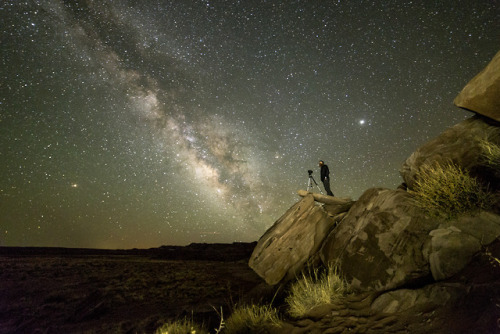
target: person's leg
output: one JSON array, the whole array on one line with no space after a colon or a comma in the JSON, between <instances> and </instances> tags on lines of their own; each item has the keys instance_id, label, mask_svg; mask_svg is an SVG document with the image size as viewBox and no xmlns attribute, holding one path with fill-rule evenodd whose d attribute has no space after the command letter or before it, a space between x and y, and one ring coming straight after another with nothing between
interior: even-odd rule
<instances>
[{"instance_id":1,"label":"person's leg","mask_svg":"<svg viewBox=\"0 0 500 334\"><path fill-rule=\"evenodd\" d=\"M324 187L326 191L327 195L331 196L335 196L334 195L331 190L330 188L329 179L330 178L325 178L323 181Z\"/></svg>"}]
</instances>

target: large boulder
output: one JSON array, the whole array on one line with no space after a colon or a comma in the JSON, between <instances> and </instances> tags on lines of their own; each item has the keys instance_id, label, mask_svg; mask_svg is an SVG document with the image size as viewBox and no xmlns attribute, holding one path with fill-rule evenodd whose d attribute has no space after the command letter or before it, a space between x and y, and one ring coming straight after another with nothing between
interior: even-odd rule
<instances>
[{"instance_id":1,"label":"large boulder","mask_svg":"<svg viewBox=\"0 0 500 334\"><path fill-rule=\"evenodd\" d=\"M452 276L464 268L470 261L473 255L481 249L480 241L468 234L462 232L454 226L447 228L436 229L430 232L431 240L431 251L429 257L429 261L432 274L435 280L443 280Z\"/></svg>"},{"instance_id":2,"label":"large boulder","mask_svg":"<svg viewBox=\"0 0 500 334\"><path fill-rule=\"evenodd\" d=\"M467 84L455 99L454 104L459 107L476 112L497 121L500 121L500 52L498 52L487 66Z\"/></svg>"},{"instance_id":3,"label":"large boulder","mask_svg":"<svg viewBox=\"0 0 500 334\"><path fill-rule=\"evenodd\" d=\"M340 224L333 230L325 241L320 253L321 260L326 264L337 264L354 289L361 291L385 291L418 284L419 282L432 280L439 281L453 277L469 264L473 256L500 237L500 216L491 212L481 211L477 216L462 216L449 221L427 218L422 211L414 205L411 195L405 191L374 188L366 191L352 207Z\"/></svg>"},{"instance_id":4,"label":"large boulder","mask_svg":"<svg viewBox=\"0 0 500 334\"><path fill-rule=\"evenodd\" d=\"M471 172L471 175L476 176L490 183L490 185L496 187L498 182L496 173L488 169L485 165L484 159L482 155L481 140L486 139L490 142L500 146L500 127L495 123L481 116L475 116L448 129L416 150L404 163L400 171L400 173L409 189L413 189L416 181L416 177L422 166L426 165L441 164L452 162Z\"/></svg>"},{"instance_id":5,"label":"large boulder","mask_svg":"<svg viewBox=\"0 0 500 334\"><path fill-rule=\"evenodd\" d=\"M299 196L303 197L307 196L311 194L314 198L315 201L323 204L323 208L327 211L329 215L333 217L337 217L342 214L347 212L352 206L355 202L350 198L343 198L325 195L316 193L312 193L304 190L300 190L297 192Z\"/></svg>"},{"instance_id":6,"label":"large boulder","mask_svg":"<svg viewBox=\"0 0 500 334\"><path fill-rule=\"evenodd\" d=\"M429 262L432 275L435 280L443 280L451 277L459 272L470 262L471 258L485 246L490 244L500 237L500 216L489 212L482 212L476 216L464 216L449 222L444 222L436 229L430 232L431 240L431 247L429 255Z\"/></svg>"},{"instance_id":7,"label":"large boulder","mask_svg":"<svg viewBox=\"0 0 500 334\"><path fill-rule=\"evenodd\" d=\"M371 305L372 310L382 313L395 313L405 311L411 309L432 309L446 304L457 299L463 292L463 288L459 285L450 285L431 284L419 289L400 289L384 293L377 297Z\"/></svg>"},{"instance_id":8,"label":"large boulder","mask_svg":"<svg viewBox=\"0 0 500 334\"><path fill-rule=\"evenodd\" d=\"M335 225L341 221L346 215L349 210L355 202L350 198L343 198L325 195L316 193L312 193L304 190L299 190L298 193L299 196L304 197L309 195L313 196L315 201L322 204L323 208L332 219Z\"/></svg>"},{"instance_id":9,"label":"large boulder","mask_svg":"<svg viewBox=\"0 0 500 334\"><path fill-rule=\"evenodd\" d=\"M288 280L294 278L303 269L305 265L319 250L325 238L334 226L334 221L321 206L316 204L313 195L309 194L290 208L283 216L278 219L275 223L259 240L253 252L249 261L249 266L270 285L274 285L284 280Z\"/></svg>"},{"instance_id":10,"label":"large boulder","mask_svg":"<svg viewBox=\"0 0 500 334\"><path fill-rule=\"evenodd\" d=\"M429 232L438 227L438 223L425 217L423 213L412 204L410 195L402 190L393 190L378 188L374 188L366 191L353 206L336 229L332 231L326 240L320 252L321 259L326 264L336 264L347 277L354 289L365 291L383 291L396 288L417 281L430 275L428 256L431 245L430 241Z\"/></svg>"},{"instance_id":11,"label":"large boulder","mask_svg":"<svg viewBox=\"0 0 500 334\"><path fill-rule=\"evenodd\" d=\"M307 312L303 317L284 326L277 333L381 333L443 334L456 333L500 333L500 310L498 306L500 299L500 267L494 258L500 258L500 240L496 240L488 246L489 260L487 254L481 252L475 255L470 263L454 278L439 282L422 281L419 285L383 292L369 292L350 294L329 304L321 304Z\"/></svg>"},{"instance_id":12,"label":"large boulder","mask_svg":"<svg viewBox=\"0 0 500 334\"><path fill-rule=\"evenodd\" d=\"M317 193L310 192L305 190L300 190L296 193L301 197L305 197L308 195L312 195L315 201L326 204L331 205L343 205L348 204L353 202L351 198L344 198L333 196L325 195Z\"/></svg>"}]
</instances>

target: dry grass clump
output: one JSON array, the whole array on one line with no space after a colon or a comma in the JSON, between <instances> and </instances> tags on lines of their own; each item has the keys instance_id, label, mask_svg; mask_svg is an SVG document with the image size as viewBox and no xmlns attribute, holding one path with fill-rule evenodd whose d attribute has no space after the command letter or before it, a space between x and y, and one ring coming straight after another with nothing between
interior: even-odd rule
<instances>
[{"instance_id":1,"label":"dry grass clump","mask_svg":"<svg viewBox=\"0 0 500 334\"><path fill-rule=\"evenodd\" d=\"M469 175L468 171L461 168L451 163L447 163L443 165L437 164L431 165L423 166L417 176L417 180L413 190L408 191L414 196L415 204L432 216L448 219L452 219L463 214L470 214L482 209L487 209L491 206L492 200L492 195L484 190L476 178Z\"/></svg>"},{"instance_id":2,"label":"dry grass clump","mask_svg":"<svg viewBox=\"0 0 500 334\"><path fill-rule=\"evenodd\" d=\"M496 169L500 168L500 146L496 145L496 144L491 142L486 139L482 139L479 143L479 146L481 150L481 156L484 162L489 166Z\"/></svg>"},{"instance_id":3,"label":"dry grass clump","mask_svg":"<svg viewBox=\"0 0 500 334\"><path fill-rule=\"evenodd\" d=\"M170 322L157 329L156 334L208 334L208 332L193 322L193 321L186 319L178 321Z\"/></svg>"},{"instance_id":4,"label":"dry grass clump","mask_svg":"<svg viewBox=\"0 0 500 334\"><path fill-rule=\"evenodd\" d=\"M350 291L347 282L339 275L337 267L329 266L327 270L320 275L317 269L307 274L303 273L301 278L292 284L290 288L290 293L286 300L289 307L289 314L294 317L300 317L304 315L313 308L322 304L329 304L344 297Z\"/></svg>"},{"instance_id":5,"label":"dry grass clump","mask_svg":"<svg viewBox=\"0 0 500 334\"><path fill-rule=\"evenodd\" d=\"M224 333L233 334L242 334L249 333L247 334L260 333L274 333L277 327L281 327L281 322L276 309L268 305L261 306L255 305L251 305L238 308L231 315L226 322L224 328Z\"/></svg>"}]
</instances>

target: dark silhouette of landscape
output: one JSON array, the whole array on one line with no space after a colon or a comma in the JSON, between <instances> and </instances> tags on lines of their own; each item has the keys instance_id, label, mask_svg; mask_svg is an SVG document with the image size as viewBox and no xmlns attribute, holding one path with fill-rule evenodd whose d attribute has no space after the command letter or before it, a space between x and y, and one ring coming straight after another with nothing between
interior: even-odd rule
<instances>
[{"instance_id":1,"label":"dark silhouette of landscape","mask_svg":"<svg viewBox=\"0 0 500 334\"><path fill-rule=\"evenodd\" d=\"M218 326L220 319L218 313L228 314L237 303L250 302L253 290L264 281L248 267L247 261L256 243L235 243L231 244L193 244L184 247L170 246L148 249L115 250L20 247L0 247L0 327L0 333L152 333L165 322L186 317L211 328Z\"/></svg>"}]
</instances>

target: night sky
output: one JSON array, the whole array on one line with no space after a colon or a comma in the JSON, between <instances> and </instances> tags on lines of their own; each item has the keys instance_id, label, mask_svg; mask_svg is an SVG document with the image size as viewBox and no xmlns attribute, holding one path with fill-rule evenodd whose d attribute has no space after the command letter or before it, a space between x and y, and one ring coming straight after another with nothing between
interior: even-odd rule
<instances>
[{"instance_id":1,"label":"night sky","mask_svg":"<svg viewBox=\"0 0 500 334\"><path fill-rule=\"evenodd\" d=\"M91 0L83 1L35 0L29 1L9 0L0 2L0 49L0 246L47 246L109 248L142 248L205 242L255 241L299 198L295 191L306 188L309 168L319 182L319 158L330 167L332 189L336 196L358 198L368 187L396 187L402 182L398 169L414 150L449 127L472 115L452 105L453 99L473 76L482 70L499 49L499 4L497 0L421 1L396 0L274 1L209 1Z\"/></svg>"}]
</instances>

